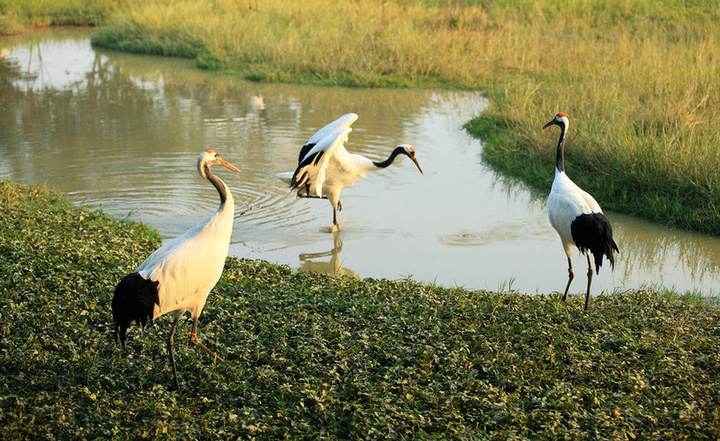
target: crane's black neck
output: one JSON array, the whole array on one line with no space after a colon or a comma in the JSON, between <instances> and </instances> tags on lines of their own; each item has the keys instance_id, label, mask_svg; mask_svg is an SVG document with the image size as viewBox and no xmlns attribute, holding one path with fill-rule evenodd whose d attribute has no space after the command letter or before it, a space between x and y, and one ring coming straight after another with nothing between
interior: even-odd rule
<instances>
[{"instance_id":1,"label":"crane's black neck","mask_svg":"<svg viewBox=\"0 0 720 441\"><path fill-rule=\"evenodd\" d=\"M381 162L377 162L373 161L374 165L379 168L385 168L392 164L396 158L399 154L403 154L407 155L406 150L402 147L396 147L387 159Z\"/></svg>"},{"instance_id":2,"label":"crane's black neck","mask_svg":"<svg viewBox=\"0 0 720 441\"><path fill-rule=\"evenodd\" d=\"M565 171L564 166L564 146L565 142L566 128L564 124L559 124L560 130L561 130L557 148L556 157L556 167L558 171L563 172Z\"/></svg>"},{"instance_id":3,"label":"crane's black neck","mask_svg":"<svg viewBox=\"0 0 720 441\"><path fill-rule=\"evenodd\" d=\"M213 185L217 190L220 196L221 206L225 204L228 198L228 189L222 180L210 172L209 165L203 165L203 171L204 177L213 184Z\"/></svg>"}]
</instances>

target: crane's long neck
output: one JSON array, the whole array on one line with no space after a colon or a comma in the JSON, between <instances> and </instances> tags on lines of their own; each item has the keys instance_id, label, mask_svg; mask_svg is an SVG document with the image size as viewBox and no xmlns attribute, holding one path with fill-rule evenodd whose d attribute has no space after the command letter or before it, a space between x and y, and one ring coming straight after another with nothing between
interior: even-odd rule
<instances>
[{"instance_id":1,"label":"crane's long neck","mask_svg":"<svg viewBox=\"0 0 720 441\"><path fill-rule=\"evenodd\" d=\"M373 163L376 167L381 168L385 168L392 164L396 158L399 154L404 154L405 150L401 147L396 147L387 159L383 161L379 162L373 161Z\"/></svg>"},{"instance_id":2,"label":"crane's long neck","mask_svg":"<svg viewBox=\"0 0 720 441\"><path fill-rule=\"evenodd\" d=\"M560 125L561 132L560 133L560 137L558 143L556 155L556 167L559 172L564 172L564 147L565 141L566 129L564 125Z\"/></svg>"},{"instance_id":3,"label":"crane's long neck","mask_svg":"<svg viewBox=\"0 0 720 441\"><path fill-rule=\"evenodd\" d=\"M232 207L233 200L232 195L228 188L220 178L211 173L208 165L203 166L203 175L207 180L211 182L218 192L220 197L220 208L222 209L228 201Z\"/></svg>"}]
</instances>

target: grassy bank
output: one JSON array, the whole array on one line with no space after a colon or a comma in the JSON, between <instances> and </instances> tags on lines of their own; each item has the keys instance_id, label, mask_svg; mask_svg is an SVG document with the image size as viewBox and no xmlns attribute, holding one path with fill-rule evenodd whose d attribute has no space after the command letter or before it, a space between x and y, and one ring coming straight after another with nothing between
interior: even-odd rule
<instances>
[{"instance_id":1,"label":"grassy bank","mask_svg":"<svg viewBox=\"0 0 720 441\"><path fill-rule=\"evenodd\" d=\"M715 13L691 22L682 21L644 20L638 24L616 23L586 29L589 39L562 38L562 30L549 39L559 43L541 57L542 63L489 90L491 108L466 126L485 141L484 157L498 169L522 177L533 186L549 190L553 177L557 131L542 132L541 127L559 111L566 113L572 122L566 147L567 172L575 182L592 193L605 209L636 215L664 224L716 235L720 234L720 86L720 27Z\"/></svg>"},{"instance_id":2,"label":"grassy bank","mask_svg":"<svg viewBox=\"0 0 720 441\"><path fill-rule=\"evenodd\" d=\"M568 174L593 194L606 209L637 215L665 224L720 235L720 84L720 5L713 1L645 0L618 2L523 0L489 2L469 0L365 1L338 0L334 2L269 0L261 2L225 0L177 1L94 0L90 2L47 0L0 0L0 32L36 25L77 23L104 24L94 39L94 44L119 50L194 58L200 67L221 70L255 80L369 87L443 87L487 90L492 107L467 126L486 141L485 159L497 169L521 177L537 188L548 189L553 176L555 134L542 134L539 128L559 110L569 115L572 124L567 150Z\"/></svg>"},{"instance_id":3,"label":"grassy bank","mask_svg":"<svg viewBox=\"0 0 720 441\"><path fill-rule=\"evenodd\" d=\"M263 439L389 439L408 438L476 439L569 438L576 439L623 438L717 439L720 434L720 310L645 291L599 296L584 314L580 296L564 304L555 298L441 288L386 280L346 280L304 273L258 261L228 259L223 279L209 297L200 325L200 338L227 361L215 364L189 346L189 322L179 328L175 346L184 392L171 392L172 377L164 344L170 322L165 316L143 332L132 328L124 355L113 343L110 304L114 284L159 245L158 235L143 225L114 220L96 212L74 209L60 193L0 182L0 387L0 422L5 438L135 439L149 437L194 439L248 437Z\"/></svg>"},{"instance_id":4,"label":"grassy bank","mask_svg":"<svg viewBox=\"0 0 720 441\"><path fill-rule=\"evenodd\" d=\"M109 15L113 13L122 2L117 0L0 0L0 36L20 33L32 28L52 26L73 25L85 25L96 26L104 23Z\"/></svg>"}]
</instances>

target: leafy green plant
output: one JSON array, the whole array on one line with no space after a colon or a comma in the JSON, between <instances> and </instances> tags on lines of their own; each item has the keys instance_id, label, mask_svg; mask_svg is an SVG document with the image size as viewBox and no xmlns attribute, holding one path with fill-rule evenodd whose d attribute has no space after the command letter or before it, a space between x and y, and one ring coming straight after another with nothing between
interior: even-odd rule
<instances>
[{"instance_id":1,"label":"leafy green plant","mask_svg":"<svg viewBox=\"0 0 720 441\"><path fill-rule=\"evenodd\" d=\"M720 434L720 311L701 302L690 303L650 290L605 294L593 299L587 314L582 311L582 296L572 296L566 305L554 295L528 296L509 291L498 293L444 288L405 281L340 279L302 272L261 261L228 259L222 279L210 296L202 317L202 340L226 359L216 364L189 344L189 322L177 328L176 349L185 390L174 393L165 345L167 317L160 318L157 326L130 330L126 353L113 342L110 303L115 284L159 245L159 236L145 225L111 219L101 213L71 207L63 195L37 187L0 182L0 422L8 439L27 438L136 438L379 439L397 438L486 439L567 438L579 439L656 437L716 439Z\"/></svg>"}]
</instances>

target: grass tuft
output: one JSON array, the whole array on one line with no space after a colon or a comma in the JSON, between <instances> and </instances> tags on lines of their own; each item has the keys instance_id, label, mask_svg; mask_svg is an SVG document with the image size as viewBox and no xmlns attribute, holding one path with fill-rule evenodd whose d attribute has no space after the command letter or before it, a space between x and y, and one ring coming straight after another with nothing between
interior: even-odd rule
<instances>
[{"instance_id":1,"label":"grass tuft","mask_svg":"<svg viewBox=\"0 0 720 441\"><path fill-rule=\"evenodd\" d=\"M102 24L121 2L116 0L0 0L0 35L10 35L22 32L29 28L64 25L89 25L94 26Z\"/></svg>"}]
</instances>

